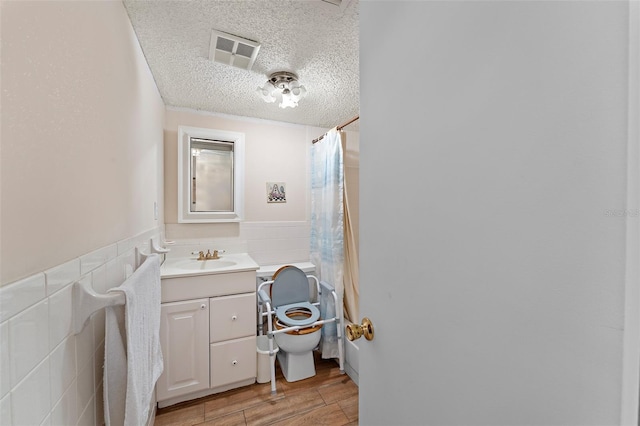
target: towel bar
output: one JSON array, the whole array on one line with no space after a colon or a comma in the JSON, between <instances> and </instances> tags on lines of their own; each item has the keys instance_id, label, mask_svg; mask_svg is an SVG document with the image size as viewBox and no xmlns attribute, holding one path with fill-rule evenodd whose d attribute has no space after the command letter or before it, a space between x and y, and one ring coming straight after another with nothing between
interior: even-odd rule
<instances>
[{"instance_id":1,"label":"towel bar","mask_svg":"<svg viewBox=\"0 0 640 426\"><path fill-rule=\"evenodd\" d=\"M91 315L95 312L108 306L125 305L125 297L123 293L100 294L95 291L92 286L89 279L84 279L73 283L73 320L74 334L78 334L83 330ZM135 264L136 270L145 261L148 256L143 253L136 247L135 250Z\"/></svg>"}]
</instances>

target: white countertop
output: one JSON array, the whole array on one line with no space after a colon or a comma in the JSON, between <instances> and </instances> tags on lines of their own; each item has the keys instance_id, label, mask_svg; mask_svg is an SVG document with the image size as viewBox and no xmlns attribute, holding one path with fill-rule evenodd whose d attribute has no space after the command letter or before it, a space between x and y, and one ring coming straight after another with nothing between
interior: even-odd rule
<instances>
[{"instance_id":1,"label":"white countertop","mask_svg":"<svg viewBox=\"0 0 640 426\"><path fill-rule=\"evenodd\" d=\"M166 258L160 269L161 278L170 278L229 273L247 271L258 271L259 265L246 253L238 253L234 254L222 254L219 259L214 259L198 261L196 256L174 258L170 257Z\"/></svg>"}]
</instances>

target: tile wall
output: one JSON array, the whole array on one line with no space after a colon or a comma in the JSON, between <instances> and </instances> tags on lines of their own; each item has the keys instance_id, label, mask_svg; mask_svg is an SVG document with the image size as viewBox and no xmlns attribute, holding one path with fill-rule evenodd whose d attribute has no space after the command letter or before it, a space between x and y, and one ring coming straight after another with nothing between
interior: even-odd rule
<instances>
[{"instance_id":1,"label":"tile wall","mask_svg":"<svg viewBox=\"0 0 640 426\"><path fill-rule=\"evenodd\" d=\"M112 287L119 286L133 270L135 261L134 247L148 253L149 239L160 235L160 229L154 229L134 237L100 249L53 268L0 288L0 426L15 425L103 425L102 370L104 355L104 310L95 313L79 335L74 335L72 329L72 282L87 279L96 291L103 292Z\"/></svg>"},{"instance_id":2,"label":"tile wall","mask_svg":"<svg viewBox=\"0 0 640 426\"><path fill-rule=\"evenodd\" d=\"M119 286L134 269L134 247L148 253L149 238L159 238L162 231L158 228L87 254L63 264L0 288L0 425L103 425L102 367L104 356L104 311L96 312L80 334L74 335L72 329L72 282L80 280L89 280L96 291L103 292L112 287ZM310 223L305 221L289 222L245 222L240 224L240 236L232 238L184 239L175 241L168 256L189 256L192 251L222 249L229 253L248 252L259 265L267 265L309 261Z\"/></svg>"},{"instance_id":3,"label":"tile wall","mask_svg":"<svg viewBox=\"0 0 640 426\"><path fill-rule=\"evenodd\" d=\"M167 255L179 257L191 255L193 251L222 249L229 253L247 252L260 265L268 265L309 261L310 231L310 221L288 221L286 222L240 222L239 236L231 238L181 239L176 239L174 244L168 247L172 251Z\"/></svg>"}]
</instances>

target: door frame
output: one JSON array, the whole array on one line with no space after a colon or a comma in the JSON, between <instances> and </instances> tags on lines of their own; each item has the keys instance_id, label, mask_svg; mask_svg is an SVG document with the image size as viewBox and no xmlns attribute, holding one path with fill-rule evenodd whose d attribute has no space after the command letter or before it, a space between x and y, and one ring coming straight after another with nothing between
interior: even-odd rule
<instances>
[{"instance_id":1,"label":"door frame","mask_svg":"<svg viewBox=\"0 0 640 426\"><path fill-rule=\"evenodd\" d=\"M640 27L640 2L629 1L629 70L628 87L629 91L628 108L627 208L626 213L627 228L626 233L625 315L622 376L621 425L639 425L640 395L640 267L638 260L640 256L640 204L639 200L640 186Z\"/></svg>"}]
</instances>

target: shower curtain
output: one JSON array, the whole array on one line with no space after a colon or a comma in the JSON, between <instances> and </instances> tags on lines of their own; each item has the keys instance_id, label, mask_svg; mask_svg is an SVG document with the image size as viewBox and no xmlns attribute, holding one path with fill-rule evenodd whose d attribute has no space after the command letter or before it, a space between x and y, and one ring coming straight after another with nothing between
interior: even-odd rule
<instances>
[{"instance_id":1,"label":"shower curtain","mask_svg":"<svg viewBox=\"0 0 640 426\"><path fill-rule=\"evenodd\" d=\"M344 208L343 199L344 181L343 152L340 134L336 129L332 129L325 136L322 141L312 146L311 161L311 234L310 260L315 265L318 278L334 287L338 296L338 304L336 307L327 294L320 298L320 312L322 318L329 318L336 315L335 309L342 310L344 287L343 283L344 265ZM337 323L328 323L323 326L320 346L323 358L338 358Z\"/></svg>"},{"instance_id":2,"label":"shower curtain","mask_svg":"<svg viewBox=\"0 0 640 426\"><path fill-rule=\"evenodd\" d=\"M345 258L344 267L344 279L343 277L344 288L343 305L345 318L355 323L359 323L359 261L356 238L353 221L358 221L357 217L352 216L350 199L349 194L350 192L349 187L353 191L354 187L349 185L348 173L344 172L344 254ZM343 152L347 154L346 141L346 133L342 132L342 144ZM344 161L346 168L348 161Z\"/></svg>"},{"instance_id":3,"label":"shower curtain","mask_svg":"<svg viewBox=\"0 0 640 426\"><path fill-rule=\"evenodd\" d=\"M350 213L344 155L347 151L346 133L333 129L326 134L322 142L313 146L311 156L312 189L311 194L312 205L311 214L311 248L310 253L311 261L316 265L318 278L332 285L335 289L339 299L337 308L341 310L346 319L357 322L359 317L359 264L356 239ZM336 323L324 324L320 346L323 358L338 358L338 348ZM328 318L336 315L333 300L326 294L320 300L321 318Z\"/></svg>"}]
</instances>

